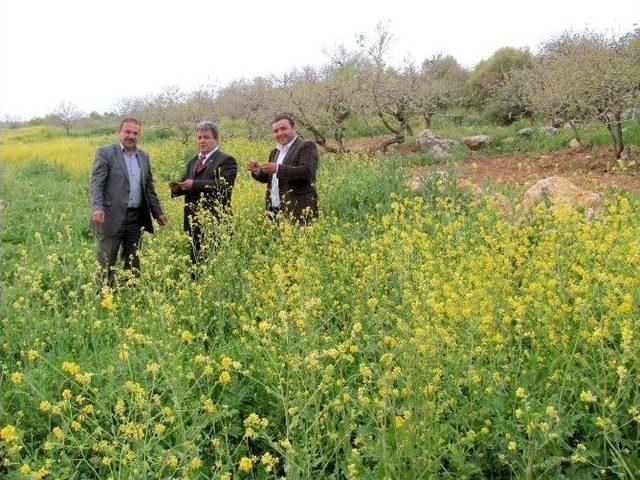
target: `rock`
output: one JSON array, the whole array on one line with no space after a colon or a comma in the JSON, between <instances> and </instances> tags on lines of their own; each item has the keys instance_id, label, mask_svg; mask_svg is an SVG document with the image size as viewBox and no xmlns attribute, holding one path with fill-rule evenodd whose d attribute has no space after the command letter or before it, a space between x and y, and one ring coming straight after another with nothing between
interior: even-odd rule
<instances>
[{"instance_id":1,"label":"rock","mask_svg":"<svg viewBox=\"0 0 640 480\"><path fill-rule=\"evenodd\" d=\"M455 143L455 141L441 138L428 129L424 129L415 140L421 150L431 154L437 158L447 157L449 148Z\"/></svg>"},{"instance_id":2,"label":"rock","mask_svg":"<svg viewBox=\"0 0 640 480\"><path fill-rule=\"evenodd\" d=\"M574 138L570 141L569 145L572 150L577 151L582 151L582 146L579 141L575 138Z\"/></svg>"},{"instance_id":3,"label":"rock","mask_svg":"<svg viewBox=\"0 0 640 480\"><path fill-rule=\"evenodd\" d=\"M534 131L532 128L528 127L524 128L523 128L517 132L518 135L522 137L528 138L532 136L534 132Z\"/></svg>"},{"instance_id":4,"label":"rock","mask_svg":"<svg viewBox=\"0 0 640 480\"><path fill-rule=\"evenodd\" d=\"M640 119L640 107L632 107L627 109L622 112L622 119L625 120L633 120Z\"/></svg>"},{"instance_id":5,"label":"rock","mask_svg":"<svg viewBox=\"0 0 640 480\"><path fill-rule=\"evenodd\" d=\"M449 175L447 171L443 170L438 170L425 174L421 176L414 176L408 181L408 185L410 189L414 191L422 188L425 183L432 183L438 184L438 182L443 183L448 179ZM442 185L438 185L438 189L439 191L443 190Z\"/></svg>"},{"instance_id":6,"label":"rock","mask_svg":"<svg viewBox=\"0 0 640 480\"><path fill-rule=\"evenodd\" d=\"M558 128L549 125L545 125L545 126L540 127L540 132L549 135L553 135L557 133L558 129Z\"/></svg>"},{"instance_id":7,"label":"rock","mask_svg":"<svg viewBox=\"0 0 640 480\"><path fill-rule=\"evenodd\" d=\"M512 205L506 196L499 192L486 192L480 185L473 183L468 180L463 180L457 184L461 188L467 188L472 193L474 197L480 197L485 198L497 208L504 211L509 210Z\"/></svg>"},{"instance_id":8,"label":"rock","mask_svg":"<svg viewBox=\"0 0 640 480\"><path fill-rule=\"evenodd\" d=\"M478 150L486 146L492 142L492 137L488 135L475 135L473 136L469 136L462 139L463 143L468 146L472 150Z\"/></svg>"},{"instance_id":9,"label":"rock","mask_svg":"<svg viewBox=\"0 0 640 480\"><path fill-rule=\"evenodd\" d=\"M564 119L560 117L555 117L549 122L549 126L551 126L555 128L559 128L562 127L565 123Z\"/></svg>"},{"instance_id":10,"label":"rock","mask_svg":"<svg viewBox=\"0 0 640 480\"><path fill-rule=\"evenodd\" d=\"M592 210L596 207L600 197L599 193L584 190L572 183L566 178L558 176L553 176L541 180L527 190L523 197L522 206L525 211L530 210L535 204L544 199L548 199L552 206L567 205L573 207L585 207L587 211Z\"/></svg>"}]
</instances>

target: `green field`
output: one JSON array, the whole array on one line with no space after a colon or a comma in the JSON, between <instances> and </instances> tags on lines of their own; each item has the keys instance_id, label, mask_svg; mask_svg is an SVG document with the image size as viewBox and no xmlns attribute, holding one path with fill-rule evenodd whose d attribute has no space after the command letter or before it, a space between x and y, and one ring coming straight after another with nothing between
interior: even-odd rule
<instances>
[{"instance_id":1,"label":"green field","mask_svg":"<svg viewBox=\"0 0 640 480\"><path fill-rule=\"evenodd\" d=\"M414 192L407 187L406 166L416 159L357 154L341 157L323 156L318 176L321 216L314 225L300 229L270 224L262 215L264 189L241 171L233 196L233 233L203 264L197 281L191 280L186 235L182 232L181 201L170 199L166 182L179 176L190 149L168 138L142 139L142 147L151 152L157 186L171 224L143 238L142 277L95 297L95 240L88 226L88 173L96 146L116 140L112 135L62 137L44 128L10 131L2 136L1 226L2 290L0 321L0 478L10 479L319 478L338 479L481 478L573 479L640 478L640 197L629 192L609 192L594 219L577 210L537 207L530 213L499 210L455 186L455 180L433 179ZM250 157L265 158L271 144L234 138L221 145L242 164Z\"/></svg>"}]
</instances>

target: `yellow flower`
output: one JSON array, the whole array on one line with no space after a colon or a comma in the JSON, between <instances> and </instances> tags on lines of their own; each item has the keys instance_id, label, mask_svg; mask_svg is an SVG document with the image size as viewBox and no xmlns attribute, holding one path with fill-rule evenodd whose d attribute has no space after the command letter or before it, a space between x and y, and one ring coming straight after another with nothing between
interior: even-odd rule
<instances>
[{"instance_id":1,"label":"yellow flower","mask_svg":"<svg viewBox=\"0 0 640 480\"><path fill-rule=\"evenodd\" d=\"M595 395L593 395L591 391L582 391L580 395L580 400L583 402L587 403L591 403L596 401L596 399Z\"/></svg>"},{"instance_id":2,"label":"yellow flower","mask_svg":"<svg viewBox=\"0 0 640 480\"><path fill-rule=\"evenodd\" d=\"M166 430L166 426L164 424L160 423L156 423L154 426L154 431L158 434L160 435L161 434Z\"/></svg>"},{"instance_id":3,"label":"yellow flower","mask_svg":"<svg viewBox=\"0 0 640 480\"><path fill-rule=\"evenodd\" d=\"M16 427L12 425L7 425L1 429L0 430L0 439L4 440L5 442L9 442L13 441L17 438L16 433Z\"/></svg>"},{"instance_id":4,"label":"yellow flower","mask_svg":"<svg viewBox=\"0 0 640 480\"><path fill-rule=\"evenodd\" d=\"M523 399L527 397L527 395L525 389L522 387L518 387L515 393L516 397L521 398Z\"/></svg>"},{"instance_id":5,"label":"yellow flower","mask_svg":"<svg viewBox=\"0 0 640 480\"><path fill-rule=\"evenodd\" d=\"M227 371L222 371L219 377L219 381L224 384L230 383L231 381L231 376L229 372Z\"/></svg>"},{"instance_id":6,"label":"yellow flower","mask_svg":"<svg viewBox=\"0 0 640 480\"><path fill-rule=\"evenodd\" d=\"M173 454L169 454L166 458L166 464L170 467L172 468L176 468L178 465L178 458Z\"/></svg>"},{"instance_id":7,"label":"yellow flower","mask_svg":"<svg viewBox=\"0 0 640 480\"><path fill-rule=\"evenodd\" d=\"M514 441L510 441L508 445L508 450L511 451L515 451L517 448L517 443Z\"/></svg>"},{"instance_id":8,"label":"yellow flower","mask_svg":"<svg viewBox=\"0 0 640 480\"><path fill-rule=\"evenodd\" d=\"M186 330L184 330L180 332L180 337L182 341L188 344L189 344L193 341L194 337L194 335L190 332Z\"/></svg>"},{"instance_id":9,"label":"yellow flower","mask_svg":"<svg viewBox=\"0 0 640 480\"><path fill-rule=\"evenodd\" d=\"M33 361L38 358L39 354L36 350L32 349L31 349L27 351L27 358L31 361Z\"/></svg>"},{"instance_id":10,"label":"yellow flower","mask_svg":"<svg viewBox=\"0 0 640 480\"><path fill-rule=\"evenodd\" d=\"M11 374L10 379L12 383L16 384L16 385L21 383L23 378L23 377L22 373L16 372L15 372Z\"/></svg>"},{"instance_id":11,"label":"yellow flower","mask_svg":"<svg viewBox=\"0 0 640 480\"><path fill-rule=\"evenodd\" d=\"M238 466L240 471L248 472L252 470L254 462L254 457L247 457L245 456L240 459Z\"/></svg>"},{"instance_id":12,"label":"yellow flower","mask_svg":"<svg viewBox=\"0 0 640 480\"><path fill-rule=\"evenodd\" d=\"M202 464L202 459L201 461L200 457L194 457L189 463L189 468L192 470L196 470L200 468Z\"/></svg>"},{"instance_id":13,"label":"yellow flower","mask_svg":"<svg viewBox=\"0 0 640 480\"><path fill-rule=\"evenodd\" d=\"M75 375L79 373L80 373L80 367L74 362L63 362L61 366L61 370L71 375Z\"/></svg>"},{"instance_id":14,"label":"yellow flower","mask_svg":"<svg viewBox=\"0 0 640 480\"><path fill-rule=\"evenodd\" d=\"M233 362L234 361L230 358L226 356L222 356L221 358L221 362L220 362L223 368L228 369L232 366Z\"/></svg>"},{"instance_id":15,"label":"yellow flower","mask_svg":"<svg viewBox=\"0 0 640 480\"><path fill-rule=\"evenodd\" d=\"M52 430L53 435L58 439L62 439L64 435L60 427L54 427Z\"/></svg>"}]
</instances>

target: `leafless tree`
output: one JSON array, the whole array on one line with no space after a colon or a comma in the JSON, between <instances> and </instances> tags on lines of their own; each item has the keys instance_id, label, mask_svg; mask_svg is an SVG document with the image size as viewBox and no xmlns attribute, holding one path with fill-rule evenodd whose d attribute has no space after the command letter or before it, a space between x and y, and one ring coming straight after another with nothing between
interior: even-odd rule
<instances>
[{"instance_id":1,"label":"leafless tree","mask_svg":"<svg viewBox=\"0 0 640 480\"><path fill-rule=\"evenodd\" d=\"M74 104L62 101L53 112L53 117L57 123L65 129L66 135L69 135L71 129L83 116L82 112L80 112Z\"/></svg>"},{"instance_id":2,"label":"leafless tree","mask_svg":"<svg viewBox=\"0 0 640 480\"><path fill-rule=\"evenodd\" d=\"M249 130L249 139L266 134L266 126L277 110L276 103L274 99L275 91L275 79L268 77L256 77L251 80L240 80L232 82L221 90L216 101L216 105L221 115L233 118L240 118L246 120Z\"/></svg>"},{"instance_id":3,"label":"leafless tree","mask_svg":"<svg viewBox=\"0 0 640 480\"><path fill-rule=\"evenodd\" d=\"M421 112L424 119L426 128L430 128L433 115L446 108L461 104L464 98L466 84L468 80L468 72L451 56L443 56L439 54L427 59L422 63L421 69L417 76L416 90L413 99L416 109Z\"/></svg>"},{"instance_id":4,"label":"leafless tree","mask_svg":"<svg viewBox=\"0 0 640 480\"><path fill-rule=\"evenodd\" d=\"M624 148L621 121L621 111L638 94L640 73L640 67L636 49L637 38L627 36L617 39L590 32L578 33L567 33L546 43L543 47L540 57L524 80L520 78L527 99L533 110L542 115L560 116L567 120L581 118L596 117L604 123L611 134L615 158L619 158Z\"/></svg>"}]
</instances>

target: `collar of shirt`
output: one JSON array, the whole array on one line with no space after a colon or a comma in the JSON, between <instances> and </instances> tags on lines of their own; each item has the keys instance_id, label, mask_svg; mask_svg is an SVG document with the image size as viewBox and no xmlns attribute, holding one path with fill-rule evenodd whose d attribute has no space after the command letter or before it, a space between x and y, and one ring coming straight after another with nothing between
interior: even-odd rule
<instances>
[{"instance_id":1,"label":"collar of shirt","mask_svg":"<svg viewBox=\"0 0 640 480\"><path fill-rule=\"evenodd\" d=\"M205 154L204 161L204 162L208 161L208 160L210 157L212 155L218 150L219 146L216 146L214 149L209 152Z\"/></svg>"},{"instance_id":2,"label":"collar of shirt","mask_svg":"<svg viewBox=\"0 0 640 480\"><path fill-rule=\"evenodd\" d=\"M122 152L128 154L128 155L132 155L137 154L138 150L136 147L136 149L132 151L126 150L122 143L119 143L120 147Z\"/></svg>"},{"instance_id":3,"label":"collar of shirt","mask_svg":"<svg viewBox=\"0 0 640 480\"><path fill-rule=\"evenodd\" d=\"M297 134L290 142L285 145L282 145L278 143L275 148L281 152L287 152L291 146L295 141L298 137Z\"/></svg>"}]
</instances>

